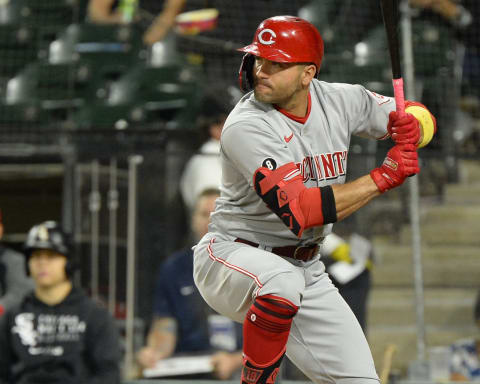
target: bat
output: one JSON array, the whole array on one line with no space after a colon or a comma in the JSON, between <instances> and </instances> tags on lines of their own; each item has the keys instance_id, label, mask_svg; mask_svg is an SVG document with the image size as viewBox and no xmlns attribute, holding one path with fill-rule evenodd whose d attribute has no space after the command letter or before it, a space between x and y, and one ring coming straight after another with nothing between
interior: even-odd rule
<instances>
[{"instance_id":1,"label":"bat","mask_svg":"<svg viewBox=\"0 0 480 384\"><path fill-rule=\"evenodd\" d=\"M398 0L380 0L384 25L386 30L388 45L392 68L394 96L396 104L396 110L402 116L405 112L405 104L403 82L400 58L400 46L398 32Z\"/></svg>"}]
</instances>

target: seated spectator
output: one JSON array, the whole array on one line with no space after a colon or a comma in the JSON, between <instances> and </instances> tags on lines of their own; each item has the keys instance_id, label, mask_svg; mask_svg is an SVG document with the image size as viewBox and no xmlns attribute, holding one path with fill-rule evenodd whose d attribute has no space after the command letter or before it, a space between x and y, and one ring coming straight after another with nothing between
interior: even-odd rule
<instances>
[{"instance_id":1,"label":"seated spectator","mask_svg":"<svg viewBox=\"0 0 480 384\"><path fill-rule=\"evenodd\" d=\"M4 311L9 309L12 305L21 299L25 293L29 291L33 287L32 282L26 275L25 270L25 261L23 255L5 246L2 242L4 228L1 208L0 211L0 317Z\"/></svg>"},{"instance_id":2,"label":"seated spectator","mask_svg":"<svg viewBox=\"0 0 480 384\"><path fill-rule=\"evenodd\" d=\"M454 343L451 347L451 381L480 381L480 333L479 331L475 337L460 340ZM474 310L474 320L480 332L480 291L479 289Z\"/></svg>"},{"instance_id":3,"label":"seated spectator","mask_svg":"<svg viewBox=\"0 0 480 384\"><path fill-rule=\"evenodd\" d=\"M214 368L214 377L223 380L231 378L233 374L238 372L242 365L241 342L242 330L240 324L234 324L231 320L222 317L223 330L230 328L230 334L216 334L212 331L215 326L215 320L219 321L219 315L214 313L208 306L200 295L193 281L193 250L189 247L175 253L164 262L159 273L155 292L154 313L154 319L147 337L147 345L138 352L137 359L142 368L149 368L155 366L156 361L180 354L212 354L212 364ZM192 243L196 243L207 231L210 215L214 208L215 201L219 194L218 190L208 189L201 193L197 200L191 221L192 232L194 238Z\"/></svg>"},{"instance_id":4,"label":"seated spectator","mask_svg":"<svg viewBox=\"0 0 480 384\"><path fill-rule=\"evenodd\" d=\"M89 0L87 14L88 19L92 22L96 23L113 24L129 23L134 19L153 18L153 20L149 25L143 36L144 43L152 46L155 42L163 40L174 25L176 17L183 9L187 0L183 0L149 1L133 0L129 1L103 0ZM125 9L124 3L131 3L134 10L129 10ZM139 8L135 10L137 4ZM131 14L136 12L136 15ZM152 18L152 13L155 13Z\"/></svg>"},{"instance_id":5,"label":"seated spectator","mask_svg":"<svg viewBox=\"0 0 480 384\"><path fill-rule=\"evenodd\" d=\"M191 213L196 200L201 192L208 188L212 188L216 189L220 188L222 170L220 162L220 138L224 123L228 114L234 106L228 101L233 98L225 91L219 96L208 95L203 102L202 113L198 120L198 125L205 140L197 153L190 158L185 167L180 182L180 189L183 201Z\"/></svg>"},{"instance_id":6,"label":"seated spectator","mask_svg":"<svg viewBox=\"0 0 480 384\"><path fill-rule=\"evenodd\" d=\"M17 305L8 309L0 319L0 383L34 384L43 383L62 383L115 384L120 382L119 359L120 359L119 334L112 319L107 311L96 304L79 289L72 286L72 274L75 266L68 238L55 221L46 221L33 227L29 232L25 245L25 252L29 272L34 282L34 290Z\"/></svg>"}]
</instances>

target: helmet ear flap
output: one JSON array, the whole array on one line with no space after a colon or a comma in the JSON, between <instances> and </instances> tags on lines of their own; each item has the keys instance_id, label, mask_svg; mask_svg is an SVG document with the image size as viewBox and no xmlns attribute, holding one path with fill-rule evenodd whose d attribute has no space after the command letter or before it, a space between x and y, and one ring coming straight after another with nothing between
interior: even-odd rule
<instances>
[{"instance_id":1,"label":"helmet ear flap","mask_svg":"<svg viewBox=\"0 0 480 384\"><path fill-rule=\"evenodd\" d=\"M247 52L243 57L239 72L239 86L241 90L245 92L249 91L253 88L254 84L253 71L253 67L255 60L255 56Z\"/></svg>"}]
</instances>

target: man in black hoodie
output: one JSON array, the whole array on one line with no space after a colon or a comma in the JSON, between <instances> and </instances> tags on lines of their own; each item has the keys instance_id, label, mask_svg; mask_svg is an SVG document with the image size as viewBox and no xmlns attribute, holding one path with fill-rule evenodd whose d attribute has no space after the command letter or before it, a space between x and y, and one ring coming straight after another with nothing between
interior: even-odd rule
<instances>
[{"instance_id":1,"label":"man in black hoodie","mask_svg":"<svg viewBox=\"0 0 480 384\"><path fill-rule=\"evenodd\" d=\"M35 284L34 291L25 296L20 304L9 309L0 319L0 384L12 383L21 384L59 383L66 384L107 384L120 382L119 362L120 358L119 336L113 320L107 311L96 304L79 289L72 286L71 277L74 265L67 237L56 222L48 221L33 227L29 232L25 247L28 270Z\"/></svg>"}]
</instances>

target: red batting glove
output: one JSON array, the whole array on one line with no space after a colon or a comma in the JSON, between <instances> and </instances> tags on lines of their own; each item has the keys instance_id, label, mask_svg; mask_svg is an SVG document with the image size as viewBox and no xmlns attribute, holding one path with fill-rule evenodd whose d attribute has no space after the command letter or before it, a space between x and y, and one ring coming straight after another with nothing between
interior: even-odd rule
<instances>
[{"instance_id":1,"label":"red batting glove","mask_svg":"<svg viewBox=\"0 0 480 384\"><path fill-rule=\"evenodd\" d=\"M383 163L380 167L376 168L369 173L381 193L398 186L402 184L407 177L416 174L420 171L418 162L418 158L415 145L411 144L406 144L402 145L396 145L389 150Z\"/></svg>"},{"instance_id":2,"label":"red batting glove","mask_svg":"<svg viewBox=\"0 0 480 384\"><path fill-rule=\"evenodd\" d=\"M396 144L412 144L417 145L420 140L420 132L419 123L417 119L411 114L407 113L400 117L397 111L392 111L389 115L389 121L387 127L388 132Z\"/></svg>"}]
</instances>

